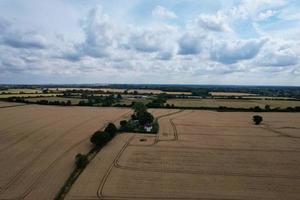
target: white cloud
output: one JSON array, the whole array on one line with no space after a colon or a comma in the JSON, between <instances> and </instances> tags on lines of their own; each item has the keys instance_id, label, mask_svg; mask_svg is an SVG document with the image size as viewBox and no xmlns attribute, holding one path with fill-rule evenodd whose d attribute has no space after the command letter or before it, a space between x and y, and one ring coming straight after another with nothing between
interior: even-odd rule
<instances>
[{"instance_id":1,"label":"white cloud","mask_svg":"<svg viewBox=\"0 0 300 200\"><path fill-rule=\"evenodd\" d=\"M35 49L43 49L47 47L48 43L47 39L46 38L34 31L28 31L16 30L14 29L9 21L0 18L0 44L1 44L15 48L19 48L30 49L30 48Z\"/></svg>"},{"instance_id":2,"label":"white cloud","mask_svg":"<svg viewBox=\"0 0 300 200\"><path fill-rule=\"evenodd\" d=\"M98 6L90 11L87 19L82 22L83 29L85 33L86 38L84 43L78 47L81 53L81 54L90 56L95 57L102 57L109 56L116 47L117 49L118 43L117 38L115 34L117 34L115 28L109 18L109 16L104 13L102 7Z\"/></svg>"},{"instance_id":3,"label":"white cloud","mask_svg":"<svg viewBox=\"0 0 300 200\"><path fill-rule=\"evenodd\" d=\"M39 74L49 75L60 74L68 77L75 76L79 77L86 76L87 81L99 82L108 80L112 82L117 81L161 82L176 83L179 79L186 83L196 83L200 80L207 81L201 83L212 83L221 79L227 84L232 80L246 81L233 83L244 83L256 81L247 77L258 73L260 77L264 77L266 73L278 74L285 73L287 83L290 78L299 76L300 41L298 35L300 28L292 33L293 37L274 34L269 30L262 31L247 35L238 31L247 32L247 25L258 24L263 20L267 25L269 17L276 15L276 19L282 13L279 8L285 2L276 0L273 6L267 6L274 1L265 0L260 1L243 1L240 5L227 9L223 9L208 14L198 13L188 19L179 19L176 14L160 6L156 7L152 12L153 16L165 19L177 19L172 21L164 20L142 19L144 23L136 23L129 21L117 19L112 15L108 16L102 7L97 7L89 11L87 17L81 21L80 29L82 37L77 40L70 39L67 34L60 33L64 36L54 40L49 39L42 31L34 31L22 27L17 23L0 20L0 64L1 72ZM276 81L270 76L269 81ZM286 32L292 32L289 28Z\"/></svg>"},{"instance_id":4,"label":"white cloud","mask_svg":"<svg viewBox=\"0 0 300 200\"><path fill-rule=\"evenodd\" d=\"M204 29L212 31L221 32L227 32L231 31L231 30L227 22L226 23L227 18L225 14L224 16L221 12L219 12L215 15L207 15L203 14L198 16L197 21L198 25Z\"/></svg>"},{"instance_id":5,"label":"white cloud","mask_svg":"<svg viewBox=\"0 0 300 200\"><path fill-rule=\"evenodd\" d=\"M289 42L278 40L277 41L273 39L272 41L267 42L267 43L263 49L262 53L258 56L256 63L261 66L274 67L287 67L296 65L299 63L300 55L300 50L298 53L297 50L298 49L297 45Z\"/></svg>"},{"instance_id":6,"label":"white cloud","mask_svg":"<svg viewBox=\"0 0 300 200\"><path fill-rule=\"evenodd\" d=\"M262 12L258 15L258 19L256 20L260 21L263 21L275 15L276 13L277 12L272 10L268 10L264 12Z\"/></svg>"},{"instance_id":7,"label":"white cloud","mask_svg":"<svg viewBox=\"0 0 300 200\"><path fill-rule=\"evenodd\" d=\"M173 12L161 6L156 6L154 10L153 9L152 14L155 18L156 17L164 19L173 19L177 18L177 15Z\"/></svg>"}]
</instances>

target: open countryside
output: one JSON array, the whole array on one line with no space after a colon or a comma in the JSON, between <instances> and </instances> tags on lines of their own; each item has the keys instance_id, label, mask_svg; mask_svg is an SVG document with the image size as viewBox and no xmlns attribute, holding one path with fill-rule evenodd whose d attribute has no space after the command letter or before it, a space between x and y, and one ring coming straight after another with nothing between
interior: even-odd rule
<instances>
[{"instance_id":1,"label":"open countryside","mask_svg":"<svg viewBox=\"0 0 300 200\"><path fill-rule=\"evenodd\" d=\"M0 199L53 199L72 171L74 167L74 157L79 153L87 153L91 148L90 137L93 132L104 127L109 122L119 121L129 116L131 111L129 109L107 108L67 108L51 106L50 107L25 105L27 106L23 106L0 108L0 164L1 168L0 179Z\"/></svg>"},{"instance_id":2,"label":"open countryside","mask_svg":"<svg viewBox=\"0 0 300 200\"><path fill-rule=\"evenodd\" d=\"M129 0L0 0L0 200L300 200L300 0Z\"/></svg>"},{"instance_id":3,"label":"open countryside","mask_svg":"<svg viewBox=\"0 0 300 200\"><path fill-rule=\"evenodd\" d=\"M160 130L157 136L132 134L119 135L101 151L90 165L85 170L71 190L66 199L184 199L297 199L300 194L300 176L299 172L300 156L300 114L282 114L278 113L264 114L265 121L259 128L252 124L250 120L253 113L219 113L208 111L195 111L191 110L178 112L159 119Z\"/></svg>"}]
</instances>

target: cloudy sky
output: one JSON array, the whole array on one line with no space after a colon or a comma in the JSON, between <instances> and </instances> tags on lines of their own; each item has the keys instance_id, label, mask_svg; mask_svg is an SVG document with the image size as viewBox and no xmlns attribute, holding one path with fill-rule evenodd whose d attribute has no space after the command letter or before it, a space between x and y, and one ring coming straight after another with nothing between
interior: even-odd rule
<instances>
[{"instance_id":1,"label":"cloudy sky","mask_svg":"<svg viewBox=\"0 0 300 200\"><path fill-rule=\"evenodd\" d=\"M300 85L300 1L296 0L127 0L14 0L0 0L0 83L26 83L30 84L47 83L154 83L177 84L228 84L251 85Z\"/></svg>"}]
</instances>

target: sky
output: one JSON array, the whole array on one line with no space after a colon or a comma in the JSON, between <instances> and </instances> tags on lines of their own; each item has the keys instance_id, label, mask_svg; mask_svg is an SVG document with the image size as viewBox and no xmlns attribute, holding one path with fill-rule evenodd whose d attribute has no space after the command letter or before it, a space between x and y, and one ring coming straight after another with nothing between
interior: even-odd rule
<instances>
[{"instance_id":1,"label":"sky","mask_svg":"<svg viewBox=\"0 0 300 200\"><path fill-rule=\"evenodd\" d=\"M0 84L64 84L105 83L152 84L204 84L227 85L283 85L300 86L300 0L294 0L127 0L24 0L0 0Z\"/></svg>"}]
</instances>

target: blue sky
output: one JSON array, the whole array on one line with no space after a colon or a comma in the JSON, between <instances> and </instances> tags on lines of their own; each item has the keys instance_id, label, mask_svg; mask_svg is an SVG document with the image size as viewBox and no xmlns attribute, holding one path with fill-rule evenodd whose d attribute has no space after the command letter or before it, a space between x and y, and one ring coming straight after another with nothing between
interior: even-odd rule
<instances>
[{"instance_id":1,"label":"blue sky","mask_svg":"<svg viewBox=\"0 0 300 200\"><path fill-rule=\"evenodd\" d=\"M104 0L0 0L0 83L40 84L45 83L145 83L188 84L228 84L251 85L300 85L300 1L294 0L228 0L224 1L200 0L131 0L127 1L115 0L108 1Z\"/></svg>"}]
</instances>

